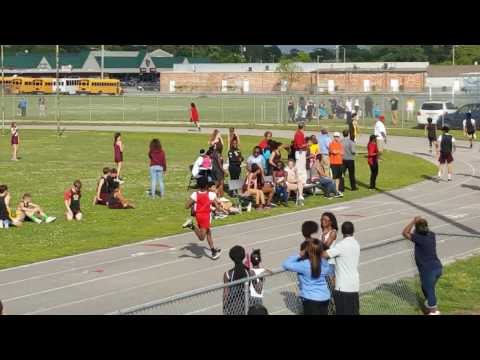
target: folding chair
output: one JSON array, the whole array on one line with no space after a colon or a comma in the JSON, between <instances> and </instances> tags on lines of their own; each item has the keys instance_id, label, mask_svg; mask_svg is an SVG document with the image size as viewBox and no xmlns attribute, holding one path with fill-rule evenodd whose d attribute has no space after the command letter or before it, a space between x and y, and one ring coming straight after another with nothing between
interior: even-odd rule
<instances>
[{"instance_id":1,"label":"folding chair","mask_svg":"<svg viewBox=\"0 0 480 360\"><path fill-rule=\"evenodd\" d=\"M189 168L189 180L186 191L190 190L188 189L193 189L192 182L195 183L196 183L197 180L195 176L192 175L193 165L190 165Z\"/></svg>"}]
</instances>

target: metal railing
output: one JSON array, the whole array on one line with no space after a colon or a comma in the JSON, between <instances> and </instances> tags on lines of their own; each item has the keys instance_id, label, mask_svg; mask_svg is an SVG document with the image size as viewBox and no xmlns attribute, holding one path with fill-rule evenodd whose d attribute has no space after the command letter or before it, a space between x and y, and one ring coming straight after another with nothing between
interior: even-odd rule
<instances>
[{"instance_id":1,"label":"metal railing","mask_svg":"<svg viewBox=\"0 0 480 360\"><path fill-rule=\"evenodd\" d=\"M269 274L265 273L258 276L241 279L231 283L214 285L204 288L186 292L181 294L114 312L109 315L242 315L247 314L250 305L258 303L258 299L251 297L250 287L253 282L261 278L263 285L263 297L261 301L271 314L302 314L302 307L296 274L278 269ZM396 239L377 243L361 248L361 258L372 257L373 260L367 260L364 264L375 264L375 251L385 247L394 246L396 250L400 246L400 250L394 252L406 256L407 260L401 267L401 271L386 275L386 269L375 265L368 268L362 267L360 277L367 279L360 284L360 313L372 315L391 314L405 315L418 314L420 310L420 288L417 276L417 270L413 258L413 245L403 239ZM335 314L335 303L331 300L328 314ZM326 279L331 293L333 293L333 285L330 279ZM371 273L377 273L373 278Z\"/></svg>"},{"instance_id":2,"label":"metal railing","mask_svg":"<svg viewBox=\"0 0 480 360\"><path fill-rule=\"evenodd\" d=\"M292 100L295 104L295 112L297 112L300 97L314 102L316 108L310 121L314 124L344 125L344 118L333 119L329 99L335 99L341 104L348 97L359 100L360 106L359 124L363 127L373 127L375 119L365 106L365 99L367 95L386 117L386 123L388 127L408 128L416 125L416 115L422 103L429 100L452 101L458 106L479 102L479 97L471 94L453 94L446 92L435 92L431 94L427 93L386 93L382 94L350 93L327 95L301 95L297 94L285 95L231 95L165 94L109 96L66 95L60 97L58 118L62 124L75 123L96 123L100 124L123 123L139 123L163 125L189 124L189 104L194 101L199 109L201 122L208 124L229 124L240 126L252 126L262 124L289 124L288 101ZM22 116L18 108L18 104L23 95L6 95L3 100L6 121L37 123L55 123L56 116L54 96L46 96L46 113L42 114L38 101L39 96L35 95L25 96L28 103L26 115ZM399 99L397 121L393 119L389 101L394 94ZM328 114L326 118L319 117L319 107L323 103ZM414 111L407 111L406 104L408 99L413 99L415 103Z\"/></svg>"}]
</instances>

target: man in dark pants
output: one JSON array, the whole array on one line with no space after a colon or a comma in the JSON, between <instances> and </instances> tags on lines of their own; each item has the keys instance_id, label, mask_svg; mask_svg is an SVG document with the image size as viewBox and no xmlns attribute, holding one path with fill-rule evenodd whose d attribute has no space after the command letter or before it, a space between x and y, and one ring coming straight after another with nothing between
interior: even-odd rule
<instances>
[{"instance_id":1,"label":"man in dark pants","mask_svg":"<svg viewBox=\"0 0 480 360\"><path fill-rule=\"evenodd\" d=\"M355 143L350 139L348 130L344 130L343 133L344 138L342 142L344 150L343 163L343 175L345 175L348 169L351 190L354 191L358 190L356 185L355 170L355 162L354 157L356 153L355 148Z\"/></svg>"},{"instance_id":2,"label":"man in dark pants","mask_svg":"<svg viewBox=\"0 0 480 360\"><path fill-rule=\"evenodd\" d=\"M368 95L365 99L365 117L369 118L373 118L373 99L369 96Z\"/></svg>"},{"instance_id":3,"label":"man in dark pants","mask_svg":"<svg viewBox=\"0 0 480 360\"><path fill-rule=\"evenodd\" d=\"M341 229L343 236L342 242L337 240L333 246L328 250L322 253L322 257L335 259L335 289L334 296L336 311L336 315L359 315L359 290L360 284L358 267L360 254L360 245L354 237L354 224L348 221L342 224Z\"/></svg>"}]
</instances>

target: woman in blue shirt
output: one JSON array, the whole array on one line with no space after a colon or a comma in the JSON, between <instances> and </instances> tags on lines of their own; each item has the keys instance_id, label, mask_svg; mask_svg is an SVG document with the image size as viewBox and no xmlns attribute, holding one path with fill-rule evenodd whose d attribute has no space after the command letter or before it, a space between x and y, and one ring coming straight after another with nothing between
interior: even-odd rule
<instances>
[{"instance_id":1,"label":"woman in blue shirt","mask_svg":"<svg viewBox=\"0 0 480 360\"><path fill-rule=\"evenodd\" d=\"M283 268L288 271L294 272L298 274L300 293L300 297L303 304L304 315L328 315L328 310L331 294L327 281L328 277L334 275L331 266L321 255L324 248L318 239L314 239L307 244L307 248L299 253L301 254L290 256L283 264Z\"/></svg>"}]
</instances>

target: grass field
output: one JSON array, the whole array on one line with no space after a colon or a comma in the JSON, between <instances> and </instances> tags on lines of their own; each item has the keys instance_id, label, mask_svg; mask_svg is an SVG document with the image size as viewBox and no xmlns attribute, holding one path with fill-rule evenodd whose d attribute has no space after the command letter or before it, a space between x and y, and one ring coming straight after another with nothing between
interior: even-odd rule
<instances>
[{"instance_id":1,"label":"grass field","mask_svg":"<svg viewBox=\"0 0 480 360\"><path fill-rule=\"evenodd\" d=\"M460 260L444 267L442 276L437 285L436 291L440 311L446 315L455 315L480 314L480 281L478 281L480 274L480 256L475 256L464 260ZM362 294L361 299L361 304L362 314L392 314L417 315L422 313L419 305L424 299L420 289L420 283L418 277L404 279L397 281L393 284L387 285L382 285L378 288L372 291Z\"/></svg>"},{"instance_id":2,"label":"grass field","mask_svg":"<svg viewBox=\"0 0 480 360\"><path fill-rule=\"evenodd\" d=\"M188 195L186 187L189 174L187 168L194 160L200 148L206 148L208 134L191 134L125 133L123 137L125 148L124 174L126 179L123 189L124 194L138 206L135 210L116 211L92 205L96 182L104 166L113 166L112 143L113 134L104 132L67 132L59 138L54 131L38 130L23 130L21 134L20 162L10 162L9 136L0 137L0 183L9 185L13 208L24 192L31 192L34 202L42 206L47 213L59 217L56 223L39 225L28 223L21 227L1 231L0 248L0 268L4 268L123 244L173 234L182 231L180 227L188 214L184 207ZM379 189L390 190L423 180L424 175L433 175L436 171L434 165L416 157L387 151L380 165ZM149 141L154 137L160 137L167 155L168 169L166 180L166 197L161 200L150 200L146 194L149 184L149 164L147 156ZM64 220L63 193L78 177L84 184L82 203L84 221L77 223L69 223ZM357 161L357 176L360 186L360 191L353 193L347 191L344 198L332 201L338 202L351 200L373 194L365 188L369 177L367 162L363 155L359 155ZM229 217L214 224L219 225L247 220L296 210L293 204L288 208L275 209L259 213L253 212ZM248 156L253 146L258 143L259 138L246 136L241 138L244 155ZM306 198L306 208L332 203L321 196Z\"/></svg>"}]
</instances>

